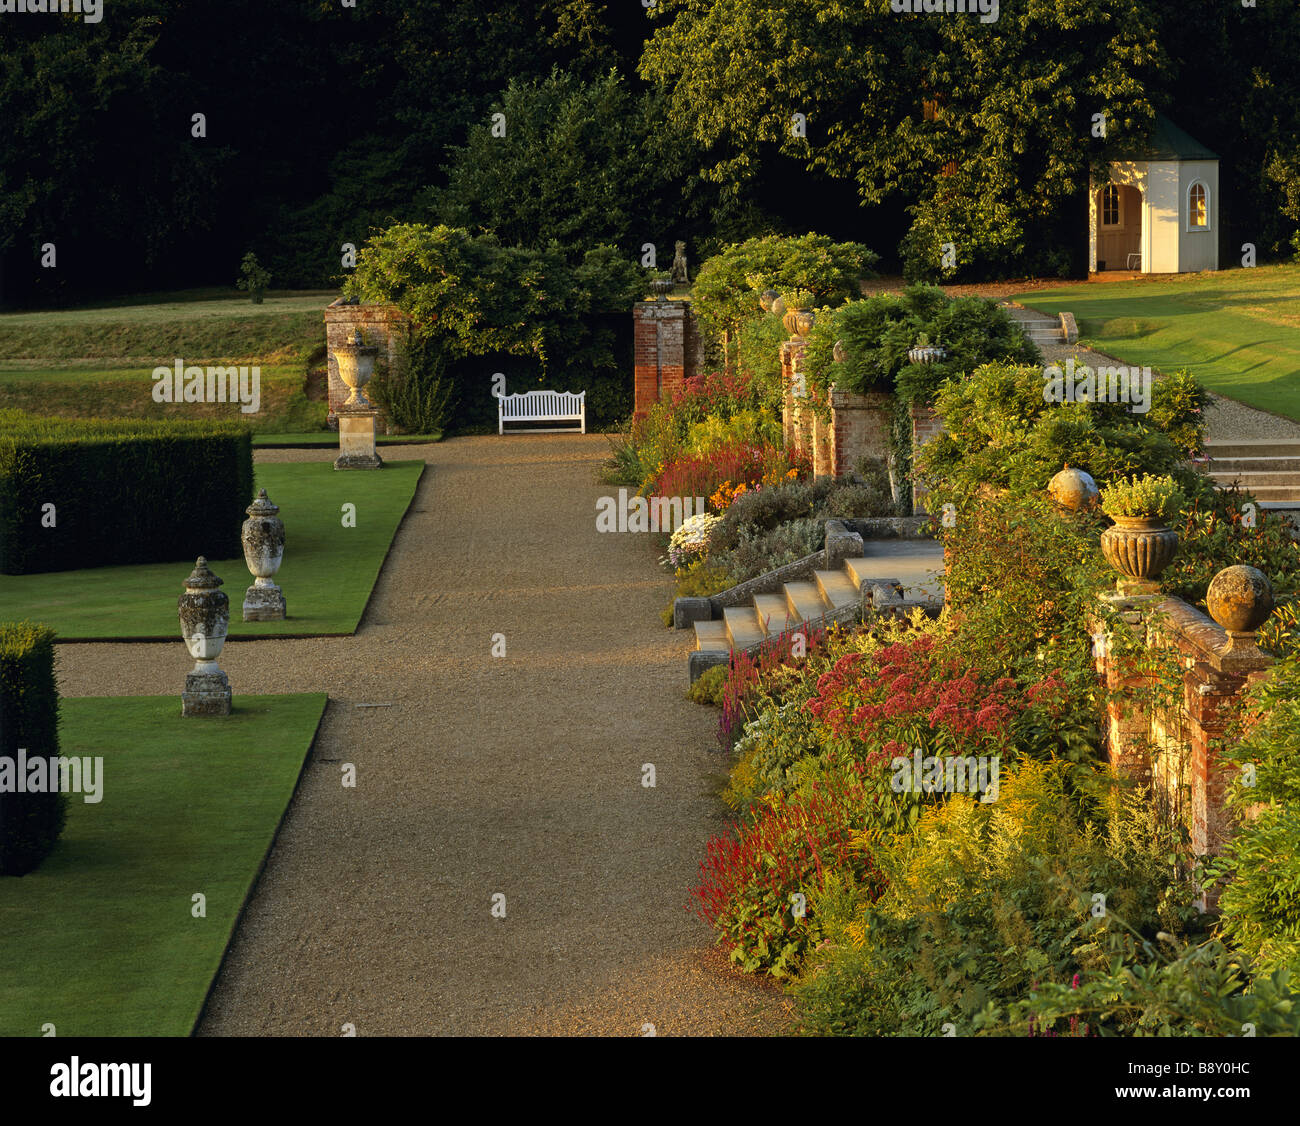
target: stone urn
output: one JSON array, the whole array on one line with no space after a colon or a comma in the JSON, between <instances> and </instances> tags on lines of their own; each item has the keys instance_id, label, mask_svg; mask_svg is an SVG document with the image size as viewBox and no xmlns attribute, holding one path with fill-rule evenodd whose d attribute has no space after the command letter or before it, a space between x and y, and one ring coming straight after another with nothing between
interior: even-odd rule
<instances>
[{"instance_id":1,"label":"stone urn","mask_svg":"<svg viewBox=\"0 0 1300 1126\"><path fill-rule=\"evenodd\" d=\"M675 288L675 284L671 278L656 278L649 283L649 287L656 300L661 302L666 301Z\"/></svg>"},{"instance_id":2,"label":"stone urn","mask_svg":"<svg viewBox=\"0 0 1300 1126\"><path fill-rule=\"evenodd\" d=\"M1140 516L1115 516L1113 525L1101 533L1100 544L1103 554L1112 567L1134 582L1130 585L1140 592L1153 593L1158 589L1156 580L1173 559L1178 545L1178 533L1163 524L1158 517Z\"/></svg>"},{"instance_id":3,"label":"stone urn","mask_svg":"<svg viewBox=\"0 0 1300 1126\"><path fill-rule=\"evenodd\" d=\"M925 345L918 345L909 350L907 354L910 364L926 365L946 359L948 354L943 347L927 344Z\"/></svg>"},{"instance_id":4,"label":"stone urn","mask_svg":"<svg viewBox=\"0 0 1300 1126\"><path fill-rule=\"evenodd\" d=\"M1211 617L1225 630L1229 638L1228 653L1254 655L1259 652L1255 639L1255 632L1267 619L1276 607L1273 592L1268 577L1256 568L1244 565L1233 565L1217 573L1207 589L1206 603Z\"/></svg>"},{"instance_id":5,"label":"stone urn","mask_svg":"<svg viewBox=\"0 0 1300 1126\"><path fill-rule=\"evenodd\" d=\"M224 582L209 570L205 557L199 556L178 600L181 635L195 664L194 669L187 675L182 696L183 716L229 715L231 706L231 691L227 677L216 662L229 632L229 598L219 588Z\"/></svg>"},{"instance_id":6,"label":"stone urn","mask_svg":"<svg viewBox=\"0 0 1300 1126\"><path fill-rule=\"evenodd\" d=\"M1067 466L1053 477L1048 486L1049 497L1061 508L1074 512L1084 511L1095 506L1099 499L1099 489L1091 475L1083 471Z\"/></svg>"},{"instance_id":7,"label":"stone urn","mask_svg":"<svg viewBox=\"0 0 1300 1126\"><path fill-rule=\"evenodd\" d=\"M340 378L350 391L349 397L340 405L339 410L370 410L373 406L364 394L364 388L373 375L374 364L379 352L379 346L366 346L359 329L354 332L352 341L335 346L334 352Z\"/></svg>"},{"instance_id":8,"label":"stone urn","mask_svg":"<svg viewBox=\"0 0 1300 1126\"><path fill-rule=\"evenodd\" d=\"M278 516L279 507L270 501L266 490L262 489L253 503L246 510L248 517L242 526L241 537L246 565L255 578L255 583L246 590L243 606L243 621L283 620L286 616L286 601L282 590L272 581L281 564L285 542L285 528Z\"/></svg>"},{"instance_id":9,"label":"stone urn","mask_svg":"<svg viewBox=\"0 0 1300 1126\"><path fill-rule=\"evenodd\" d=\"M785 310L781 321L793 340L803 340L811 330L815 321L815 313L810 307L792 310Z\"/></svg>"}]
</instances>

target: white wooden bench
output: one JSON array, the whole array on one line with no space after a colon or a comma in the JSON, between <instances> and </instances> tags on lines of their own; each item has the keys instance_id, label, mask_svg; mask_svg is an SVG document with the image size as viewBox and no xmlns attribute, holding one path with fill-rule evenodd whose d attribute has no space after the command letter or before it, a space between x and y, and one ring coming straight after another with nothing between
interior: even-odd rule
<instances>
[{"instance_id":1,"label":"white wooden bench","mask_svg":"<svg viewBox=\"0 0 1300 1126\"><path fill-rule=\"evenodd\" d=\"M565 421L578 423L577 432L585 433L585 391L579 393L540 390L499 396L499 434L504 434L506 423ZM537 428L530 431L542 433L575 432L575 427Z\"/></svg>"}]
</instances>

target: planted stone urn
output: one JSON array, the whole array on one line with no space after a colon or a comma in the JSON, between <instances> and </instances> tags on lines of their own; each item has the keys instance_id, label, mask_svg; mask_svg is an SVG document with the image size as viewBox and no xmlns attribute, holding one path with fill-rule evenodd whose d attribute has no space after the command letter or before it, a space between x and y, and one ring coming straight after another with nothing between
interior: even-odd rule
<instances>
[{"instance_id":1,"label":"planted stone urn","mask_svg":"<svg viewBox=\"0 0 1300 1126\"><path fill-rule=\"evenodd\" d=\"M929 364L946 359L948 354L944 348L938 345L932 345L929 341L928 335L923 333L918 337L916 345L907 352L909 363L921 365Z\"/></svg>"},{"instance_id":2,"label":"planted stone urn","mask_svg":"<svg viewBox=\"0 0 1300 1126\"><path fill-rule=\"evenodd\" d=\"M1154 593L1159 589L1156 581L1172 560L1177 549L1179 535L1164 523L1165 518L1180 509L1185 499L1171 478L1147 475L1130 481L1122 481L1101 491L1101 509L1116 522L1101 534L1100 545L1107 561L1127 579L1119 584L1123 593Z\"/></svg>"},{"instance_id":3,"label":"planted stone urn","mask_svg":"<svg viewBox=\"0 0 1300 1126\"><path fill-rule=\"evenodd\" d=\"M246 565L255 578L255 583L246 590L243 607L243 621L259 621L282 620L286 617L286 600L282 590L272 581L281 564L285 542L285 526L278 517L279 507L270 501L266 490L262 489L253 503L246 510L248 517L242 526L241 537Z\"/></svg>"},{"instance_id":4,"label":"planted stone urn","mask_svg":"<svg viewBox=\"0 0 1300 1126\"><path fill-rule=\"evenodd\" d=\"M1253 656L1259 653L1254 634L1276 608L1271 584L1265 574L1253 567L1235 564L1219 572L1210 583L1207 591L1206 602L1210 615L1226 632L1229 638L1228 653Z\"/></svg>"},{"instance_id":5,"label":"planted stone urn","mask_svg":"<svg viewBox=\"0 0 1300 1126\"><path fill-rule=\"evenodd\" d=\"M1071 468L1067 465L1053 477L1048 486L1049 497L1061 508L1074 512L1083 511L1093 507L1099 501L1099 489L1091 475L1083 471Z\"/></svg>"},{"instance_id":6,"label":"planted stone urn","mask_svg":"<svg viewBox=\"0 0 1300 1126\"><path fill-rule=\"evenodd\" d=\"M195 659L194 669L187 675L182 696L183 716L229 715L232 695L228 679L217 663L228 633L229 619L229 598L220 588L224 581L209 570L205 557L200 556L191 574L185 581L185 589L178 601L181 634L191 657Z\"/></svg>"},{"instance_id":7,"label":"planted stone urn","mask_svg":"<svg viewBox=\"0 0 1300 1126\"><path fill-rule=\"evenodd\" d=\"M336 346L334 350L340 379L351 390L348 399L340 406L341 410L353 409L364 410L372 409L372 405L364 394L364 388L373 375L374 364L379 352L378 346L366 346L359 328L354 333L353 340Z\"/></svg>"},{"instance_id":8,"label":"planted stone urn","mask_svg":"<svg viewBox=\"0 0 1300 1126\"><path fill-rule=\"evenodd\" d=\"M802 340L812 328L815 318L812 306L814 296L811 292L798 290L787 294L782 298L778 299L782 306L782 324L793 340Z\"/></svg>"}]
</instances>

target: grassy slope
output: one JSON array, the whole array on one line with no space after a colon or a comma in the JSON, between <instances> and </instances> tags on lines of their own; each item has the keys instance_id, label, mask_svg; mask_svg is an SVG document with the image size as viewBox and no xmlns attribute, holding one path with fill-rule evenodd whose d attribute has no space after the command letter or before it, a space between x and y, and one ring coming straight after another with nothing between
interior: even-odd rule
<instances>
[{"instance_id":1,"label":"grassy slope","mask_svg":"<svg viewBox=\"0 0 1300 1126\"><path fill-rule=\"evenodd\" d=\"M83 698L62 700L61 753L103 757L103 798L97 805L71 795L66 829L56 849L33 874L0 882L0 1035L40 1036L43 1023L54 1023L58 1036L189 1034L298 777L327 698L322 694L242 697L235 684L234 711L227 718L181 719L179 697ZM206 918L191 916L192 894L206 896Z\"/></svg>"},{"instance_id":2,"label":"grassy slope","mask_svg":"<svg viewBox=\"0 0 1300 1126\"><path fill-rule=\"evenodd\" d=\"M231 637L348 634L356 628L397 527L410 502L424 465L418 461L391 461L380 471L335 471L330 462L261 464L256 467L256 485L266 488L286 525L286 557L276 580L285 592L289 617L285 621L244 623L241 610L244 592L253 580L242 558L210 562L231 602ZM176 601L193 563L180 562L112 567L33 575L0 575L0 609L5 619L34 618L55 628L60 638L176 638L182 664ZM342 504L356 504L356 528L342 527Z\"/></svg>"},{"instance_id":3,"label":"grassy slope","mask_svg":"<svg viewBox=\"0 0 1300 1126\"><path fill-rule=\"evenodd\" d=\"M324 428L326 404L307 400L304 391L307 364L323 349L322 309L335 297L331 292L269 295L262 305L253 305L246 297L194 290L146 303L102 305L94 308L0 315L0 404L42 413L82 417L98 416L160 417L181 412L187 417L234 414L262 432L303 432ZM153 367L171 366L177 358L197 365L255 363L261 367L262 403L258 413L246 415L229 405L155 404L151 397Z\"/></svg>"},{"instance_id":4,"label":"grassy slope","mask_svg":"<svg viewBox=\"0 0 1300 1126\"><path fill-rule=\"evenodd\" d=\"M1079 324L1081 341L1126 362L1165 371L1187 368L1213 391L1277 414L1300 421L1300 265L1283 265L1117 282L1104 282L1018 294L1014 298L1023 305L1051 313L1073 311Z\"/></svg>"}]
</instances>

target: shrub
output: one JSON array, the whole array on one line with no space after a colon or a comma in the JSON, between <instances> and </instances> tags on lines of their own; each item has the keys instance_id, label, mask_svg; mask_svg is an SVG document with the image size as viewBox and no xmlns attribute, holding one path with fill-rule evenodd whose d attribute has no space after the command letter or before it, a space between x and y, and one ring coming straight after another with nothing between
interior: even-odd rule
<instances>
[{"instance_id":1,"label":"shrub","mask_svg":"<svg viewBox=\"0 0 1300 1126\"><path fill-rule=\"evenodd\" d=\"M764 236L728 246L702 264L692 286L692 305L703 336L710 342L718 339L724 331L735 332L743 323L765 318L757 297L767 287L782 293L795 288L809 291L824 304L837 304L860 296L860 280L870 277L878 256L860 243L836 243L824 235L809 234L801 237Z\"/></svg>"},{"instance_id":2,"label":"shrub","mask_svg":"<svg viewBox=\"0 0 1300 1126\"><path fill-rule=\"evenodd\" d=\"M939 503L961 500L985 489L1007 489L1016 493L1043 492L1054 475L1066 465L1088 472L1100 485L1141 474L1171 475L1189 497L1201 496L1212 486L1186 464L1188 446L1198 447L1204 431L1202 405L1209 397L1190 375L1178 373L1153 382L1151 410L1145 415L1134 413L1123 404L1092 402L1050 404L1044 400L1042 369L992 363L980 367L963 380L949 379L938 392L933 405L945 424L945 431L924 446L917 459L917 474Z\"/></svg>"},{"instance_id":3,"label":"shrub","mask_svg":"<svg viewBox=\"0 0 1300 1126\"><path fill-rule=\"evenodd\" d=\"M647 489L651 496L698 496L707 498L713 495L724 481L752 485L768 481L784 480L793 468L799 476L808 473L807 459L779 447L730 442L699 455L682 455L661 467Z\"/></svg>"},{"instance_id":4,"label":"shrub","mask_svg":"<svg viewBox=\"0 0 1300 1126\"><path fill-rule=\"evenodd\" d=\"M728 671L727 665L718 665L704 671L688 690L687 696L691 701L702 705L721 706L723 689Z\"/></svg>"},{"instance_id":5,"label":"shrub","mask_svg":"<svg viewBox=\"0 0 1300 1126\"><path fill-rule=\"evenodd\" d=\"M241 554L240 531L253 488L251 437L248 428L234 422L46 419L5 411L0 432L0 573L20 574L119 564L192 560L200 554L219 559Z\"/></svg>"},{"instance_id":6,"label":"shrub","mask_svg":"<svg viewBox=\"0 0 1300 1126\"><path fill-rule=\"evenodd\" d=\"M445 362L434 342L424 335L417 335L400 343L398 371L386 370L371 382L375 399L400 431L411 434L439 435L452 412L454 387L447 375Z\"/></svg>"},{"instance_id":7,"label":"shrub","mask_svg":"<svg viewBox=\"0 0 1300 1126\"><path fill-rule=\"evenodd\" d=\"M748 973L763 968L776 977L788 976L819 932L818 920L794 899L799 895L809 899L822 888L828 871L872 887L875 869L867 849L850 845L853 834L865 824L861 785L855 781L828 777L806 794L773 794L747 822L711 840L700 867L701 883L691 891L697 915L716 931L731 960Z\"/></svg>"},{"instance_id":8,"label":"shrub","mask_svg":"<svg viewBox=\"0 0 1300 1126\"><path fill-rule=\"evenodd\" d=\"M1171 564L1161 576L1162 590L1202 606L1209 582L1221 569L1238 563L1256 567L1268 577L1279 602L1279 614L1284 613L1284 602L1300 589L1300 546L1292 537L1285 516L1263 509L1257 503L1253 527L1248 527L1242 511L1250 496L1235 489L1212 490L1192 500L1172 526L1179 534L1179 547ZM1286 628L1280 618L1276 626L1271 618L1265 627L1273 641L1279 641Z\"/></svg>"},{"instance_id":9,"label":"shrub","mask_svg":"<svg viewBox=\"0 0 1300 1126\"><path fill-rule=\"evenodd\" d=\"M959 794L925 812L915 834L873 839L873 850L886 890L879 898L863 897L854 887L828 882L825 893L813 898L829 943L811 961L796 990L806 1032L853 1035L939 1035L948 1021L967 1035L989 1008L1023 999L1051 984L1065 990L1107 970L1114 936L1131 957L1145 936L1185 930L1195 920L1191 883L1177 881L1169 865L1170 837L1151 812L1143 791L1109 790L1080 812L1071 775L1092 768L1024 762L1003 782L997 803L987 804ZM1069 1023L1047 1020L1036 1031L1070 1033ZM1105 888L1106 914L1094 916L1092 894ZM1117 1022L1102 1020L1103 1030L1114 1030Z\"/></svg>"},{"instance_id":10,"label":"shrub","mask_svg":"<svg viewBox=\"0 0 1300 1126\"><path fill-rule=\"evenodd\" d=\"M58 693L54 667L54 632L46 627L25 622L0 624L0 762L16 771L18 749L25 749L29 758L58 756ZM23 875L37 867L54 846L62 830L66 812L66 796L58 792L34 793L6 792L7 786L0 788L0 875Z\"/></svg>"},{"instance_id":11,"label":"shrub","mask_svg":"<svg viewBox=\"0 0 1300 1126\"><path fill-rule=\"evenodd\" d=\"M1230 877L1220 896L1221 934L1266 973L1283 968L1300 978L1300 761L1296 754L1296 733L1300 728L1300 657L1292 656L1274 666L1267 677L1248 691L1242 718L1224 741L1219 754L1237 768L1228 792L1229 805L1240 821L1213 873L1220 878Z\"/></svg>"},{"instance_id":12,"label":"shrub","mask_svg":"<svg viewBox=\"0 0 1300 1126\"><path fill-rule=\"evenodd\" d=\"M1186 504L1186 499L1171 477L1148 474L1128 480L1118 480L1101 491L1101 507L1103 512L1112 517L1146 517L1154 519L1171 518Z\"/></svg>"},{"instance_id":13,"label":"shrub","mask_svg":"<svg viewBox=\"0 0 1300 1126\"><path fill-rule=\"evenodd\" d=\"M845 304L814 326L806 361L814 386L823 387L830 381L832 369L838 388L852 392L897 391L905 401L930 402L945 380L966 375L988 362L1023 364L1038 362L1039 352L995 301L976 297L948 298L939 287L913 284L900 295L879 295ZM948 351L947 359L928 365L912 365L906 355L922 334ZM846 358L841 365L832 364L832 348L836 339L844 342Z\"/></svg>"}]
</instances>

